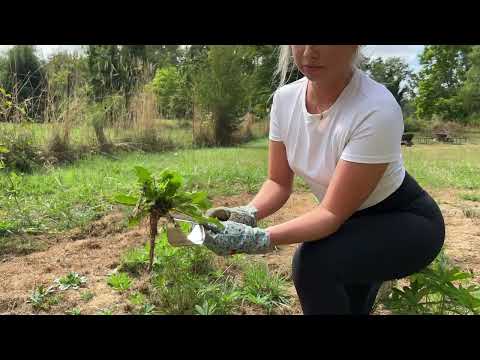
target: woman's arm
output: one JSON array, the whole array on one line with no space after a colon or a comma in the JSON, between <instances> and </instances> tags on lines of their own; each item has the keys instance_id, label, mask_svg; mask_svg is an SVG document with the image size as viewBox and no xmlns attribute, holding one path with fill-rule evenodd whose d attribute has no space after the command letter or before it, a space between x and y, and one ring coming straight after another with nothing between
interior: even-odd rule
<instances>
[{"instance_id":1,"label":"woman's arm","mask_svg":"<svg viewBox=\"0 0 480 360\"><path fill-rule=\"evenodd\" d=\"M335 172L332 178L326 194L323 200L319 206L313 210L293 220L277 225L269 227L265 230L270 234L270 240L272 245L278 245L296 243L318 240L326 237L336 232L341 226L361 205L368 197L375 188L386 170L389 164L370 164L356 163L343 160L339 160Z\"/></svg>"},{"instance_id":2,"label":"woman's arm","mask_svg":"<svg viewBox=\"0 0 480 360\"><path fill-rule=\"evenodd\" d=\"M284 205L291 195L293 184L294 174L288 163L285 146L282 142L270 141L269 146L269 154L268 177L255 197L249 204L255 207L258 211L256 217L260 219L264 218L274 213Z\"/></svg>"}]
</instances>

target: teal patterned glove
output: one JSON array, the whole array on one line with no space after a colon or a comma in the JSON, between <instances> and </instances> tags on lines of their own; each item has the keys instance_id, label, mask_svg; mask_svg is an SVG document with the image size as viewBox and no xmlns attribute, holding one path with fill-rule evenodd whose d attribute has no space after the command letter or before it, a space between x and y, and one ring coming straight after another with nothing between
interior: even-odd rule
<instances>
[{"instance_id":1,"label":"teal patterned glove","mask_svg":"<svg viewBox=\"0 0 480 360\"><path fill-rule=\"evenodd\" d=\"M271 248L269 235L265 230L257 227L253 227L243 224L231 221L222 222L224 229L215 231L205 229L205 240L203 244L218 255L226 256L238 253L259 254L268 252Z\"/></svg>"},{"instance_id":2,"label":"teal patterned glove","mask_svg":"<svg viewBox=\"0 0 480 360\"><path fill-rule=\"evenodd\" d=\"M227 207L221 207L213 208L208 210L205 215L211 217L217 218L222 221L232 221L255 227L257 226L256 218L256 214L258 211L256 208L250 205L234 207L231 208Z\"/></svg>"}]
</instances>

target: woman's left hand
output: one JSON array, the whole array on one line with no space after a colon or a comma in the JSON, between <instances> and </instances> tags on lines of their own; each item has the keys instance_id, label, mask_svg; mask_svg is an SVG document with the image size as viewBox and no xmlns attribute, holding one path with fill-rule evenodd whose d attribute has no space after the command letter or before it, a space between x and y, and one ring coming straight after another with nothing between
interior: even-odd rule
<instances>
[{"instance_id":1,"label":"woman's left hand","mask_svg":"<svg viewBox=\"0 0 480 360\"><path fill-rule=\"evenodd\" d=\"M269 234L263 229L257 227L253 227L243 224L231 221L222 222L224 228L223 230L213 231L205 228L205 238L204 245L218 255L224 256L239 253L258 254L268 252L271 246Z\"/></svg>"}]
</instances>

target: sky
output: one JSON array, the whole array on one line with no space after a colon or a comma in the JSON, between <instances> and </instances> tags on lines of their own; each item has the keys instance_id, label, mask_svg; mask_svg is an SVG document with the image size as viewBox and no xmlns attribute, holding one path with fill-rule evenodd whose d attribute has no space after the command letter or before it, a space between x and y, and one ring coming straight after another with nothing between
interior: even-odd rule
<instances>
[{"instance_id":1,"label":"sky","mask_svg":"<svg viewBox=\"0 0 480 360\"><path fill-rule=\"evenodd\" d=\"M369 57L379 57L386 58L394 56L400 57L404 59L415 72L419 69L418 55L422 52L424 45L367 45L363 50L365 55ZM81 45L36 45L39 54L45 58L59 51L65 51L73 52L81 50ZM1 53L11 47L13 45L0 45L0 53Z\"/></svg>"}]
</instances>

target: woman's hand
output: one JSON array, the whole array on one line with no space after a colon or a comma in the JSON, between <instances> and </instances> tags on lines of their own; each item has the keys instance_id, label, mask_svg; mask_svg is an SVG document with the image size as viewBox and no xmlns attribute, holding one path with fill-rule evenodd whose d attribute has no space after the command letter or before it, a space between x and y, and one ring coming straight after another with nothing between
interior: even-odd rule
<instances>
[{"instance_id":1,"label":"woman's hand","mask_svg":"<svg viewBox=\"0 0 480 360\"><path fill-rule=\"evenodd\" d=\"M243 224L231 221L222 222L224 229L222 230L214 231L206 229L205 232L206 234L204 244L205 246L218 255L224 256L239 253L258 254L267 252L271 249L269 234L263 229L257 227L253 227Z\"/></svg>"},{"instance_id":2,"label":"woman's hand","mask_svg":"<svg viewBox=\"0 0 480 360\"><path fill-rule=\"evenodd\" d=\"M250 205L245 206L233 207L232 208L226 207L219 207L210 209L206 212L206 216L213 217L218 219L222 221L232 221L254 227L257 225L256 220L256 214L258 210L254 207Z\"/></svg>"}]
</instances>

